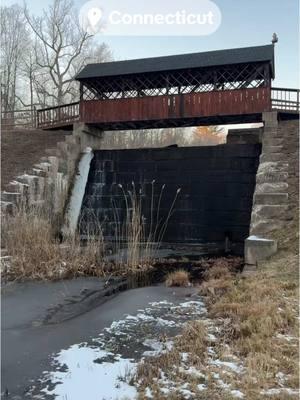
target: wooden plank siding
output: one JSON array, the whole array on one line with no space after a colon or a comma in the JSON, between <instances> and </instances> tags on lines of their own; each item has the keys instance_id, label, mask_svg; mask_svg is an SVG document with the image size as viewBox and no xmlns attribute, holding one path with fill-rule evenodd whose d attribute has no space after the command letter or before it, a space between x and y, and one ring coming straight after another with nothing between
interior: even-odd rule
<instances>
[{"instance_id":1,"label":"wooden plank siding","mask_svg":"<svg viewBox=\"0 0 300 400\"><path fill-rule=\"evenodd\" d=\"M84 100L80 102L80 121L87 123L105 123L158 120L165 120L177 118L193 118L215 116L254 114L271 111L271 87L264 87L262 88L245 89L222 91L217 91L176 95L132 98L108 100Z\"/></svg>"}]
</instances>

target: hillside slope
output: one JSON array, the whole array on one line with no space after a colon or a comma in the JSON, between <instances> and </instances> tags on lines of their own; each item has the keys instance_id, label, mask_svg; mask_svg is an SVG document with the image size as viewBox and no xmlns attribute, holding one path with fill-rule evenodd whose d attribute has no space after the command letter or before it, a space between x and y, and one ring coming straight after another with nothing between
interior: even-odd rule
<instances>
[{"instance_id":1,"label":"hillside slope","mask_svg":"<svg viewBox=\"0 0 300 400\"><path fill-rule=\"evenodd\" d=\"M51 149L56 147L57 143L64 140L65 136L71 133L64 131L51 131L29 130L27 131L21 131L1 132L1 190L5 189L8 183L17 176L24 173L25 171L29 171L32 166L40 160L40 158L47 155L46 150Z\"/></svg>"}]
</instances>

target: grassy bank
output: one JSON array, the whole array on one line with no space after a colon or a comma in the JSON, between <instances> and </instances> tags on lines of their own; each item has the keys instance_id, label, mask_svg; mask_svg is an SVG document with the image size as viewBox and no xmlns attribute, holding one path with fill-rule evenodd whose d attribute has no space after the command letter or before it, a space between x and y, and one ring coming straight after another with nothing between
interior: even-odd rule
<instances>
[{"instance_id":1,"label":"grassy bank","mask_svg":"<svg viewBox=\"0 0 300 400\"><path fill-rule=\"evenodd\" d=\"M140 399L146 399L150 389L154 399L182 399L185 392L186 398L205 399L232 399L241 398L252 400L266 399L279 400L298 398L299 379L298 358L298 256L290 252L282 251L271 260L265 262L253 276L246 278L234 274L232 268L223 261L219 261L208 269L204 281L199 288L207 307L207 319L193 322L186 327L181 336L175 339L172 350L161 355L143 360L138 370L136 380L140 388Z\"/></svg>"}]
</instances>

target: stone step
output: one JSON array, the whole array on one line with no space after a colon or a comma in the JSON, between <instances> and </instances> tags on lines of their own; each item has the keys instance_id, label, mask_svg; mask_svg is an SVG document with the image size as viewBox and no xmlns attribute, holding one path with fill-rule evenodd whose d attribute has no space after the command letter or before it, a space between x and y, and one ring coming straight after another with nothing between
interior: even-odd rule
<instances>
[{"instance_id":1,"label":"stone step","mask_svg":"<svg viewBox=\"0 0 300 400\"><path fill-rule=\"evenodd\" d=\"M261 194L287 193L288 191L288 184L285 182L277 182L272 183L265 183L257 184L256 187L256 193Z\"/></svg>"},{"instance_id":2,"label":"stone step","mask_svg":"<svg viewBox=\"0 0 300 400\"><path fill-rule=\"evenodd\" d=\"M269 154L278 153L282 153L283 151L283 146L281 145L277 146L273 145L263 145L262 152L263 150L263 154Z\"/></svg>"},{"instance_id":3,"label":"stone step","mask_svg":"<svg viewBox=\"0 0 300 400\"><path fill-rule=\"evenodd\" d=\"M260 156L260 163L268 162L272 162L285 161L286 157L281 153L273 153L269 154L265 153L262 153Z\"/></svg>"},{"instance_id":4,"label":"stone step","mask_svg":"<svg viewBox=\"0 0 300 400\"><path fill-rule=\"evenodd\" d=\"M11 203L16 204L21 200L21 196L23 196L18 192L7 192L5 191L1 193L1 201Z\"/></svg>"},{"instance_id":5,"label":"stone step","mask_svg":"<svg viewBox=\"0 0 300 400\"><path fill-rule=\"evenodd\" d=\"M271 219L277 220L282 219L280 220L285 220L286 215L288 211L288 205L284 204L286 205L254 205L252 213L251 222L254 222L253 223L265 220L273 220Z\"/></svg>"},{"instance_id":6,"label":"stone step","mask_svg":"<svg viewBox=\"0 0 300 400\"><path fill-rule=\"evenodd\" d=\"M286 225L286 221L271 219L273 220L261 220L253 222L251 222L251 234L254 235L260 235L264 236L271 233L275 231L283 230L284 229Z\"/></svg>"},{"instance_id":7,"label":"stone step","mask_svg":"<svg viewBox=\"0 0 300 400\"><path fill-rule=\"evenodd\" d=\"M38 177L46 177L47 175L46 171L42 169L38 168L32 168L29 172L30 175L34 175Z\"/></svg>"},{"instance_id":8,"label":"stone step","mask_svg":"<svg viewBox=\"0 0 300 400\"><path fill-rule=\"evenodd\" d=\"M276 138L284 138L284 136L281 130L274 126L275 127L271 127L265 126L264 128L263 137Z\"/></svg>"},{"instance_id":9,"label":"stone step","mask_svg":"<svg viewBox=\"0 0 300 400\"><path fill-rule=\"evenodd\" d=\"M22 174L24 175L21 175L16 178L17 182L19 182L30 186L38 184L39 179L40 178L36 175Z\"/></svg>"},{"instance_id":10,"label":"stone step","mask_svg":"<svg viewBox=\"0 0 300 400\"><path fill-rule=\"evenodd\" d=\"M46 160L48 161L43 161L38 164L36 164L35 163L34 168L40 169L46 172L47 173L49 172L51 167L51 162L50 164L48 157Z\"/></svg>"},{"instance_id":11,"label":"stone step","mask_svg":"<svg viewBox=\"0 0 300 400\"><path fill-rule=\"evenodd\" d=\"M262 194L256 193L254 196L254 204L265 205L280 205L287 204L288 202L288 197L289 197L287 193L282 193Z\"/></svg>"},{"instance_id":12,"label":"stone step","mask_svg":"<svg viewBox=\"0 0 300 400\"><path fill-rule=\"evenodd\" d=\"M256 177L256 182L260 184L261 183L274 183L287 182L288 176L289 176L288 172L282 171L269 171L271 172L266 172L258 173Z\"/></svg>"},{"instance_id":13,"label":"stone step","mask_svg":"<svg viewBox=\"0 0 300 400\"><path fill-rule=\"evenodd\" d=\"M285 136L280 132L276 130L277 131L271 130L273 131L264 131L263 136L263 140L266 139L281 139L285 140Z\"/></svg>"},{"instance_id":14,"label":"stone step","mask_svg":"<svg viewBox=\"0 0 300 400\"><path fill-rule=\"evenodd\" d=\"M265 148L265 146L282 146L284 142L284 140L283 138L275 137L263 137L263 148Z\"/></svg>"},{"instance_id":15,"label":"stone step","mask_svg":"<svg viewBox=\"0 0 300 400\"><path fill-rule=\"evenodd\" d=\"M267 162L260 163L258 170L258 173L267 172L265 173L272 172L287 172L289 169L289 164L286 162L282 161L274 162L269 162L271 161Z\"/></svg>"},{"instance_id":16,"label":"stone step","mask_svg":"<svg viewBox=\"0 0 300 400\"><path fill-rule=\"evenodd\" d=\"M6 191L9 192L16 192L21 193L22 196L27 196L27 195L29 191L29 185L25 183L19 182L15 180L15 181L10 182L10 183L7 187Z\"/></svg>"}]
</instances>

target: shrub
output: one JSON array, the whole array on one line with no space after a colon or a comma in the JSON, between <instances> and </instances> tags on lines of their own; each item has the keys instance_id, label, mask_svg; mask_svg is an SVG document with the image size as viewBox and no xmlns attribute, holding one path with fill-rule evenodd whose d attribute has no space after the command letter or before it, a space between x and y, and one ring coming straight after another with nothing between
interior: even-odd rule
<instances>
[{"instance_id":1,"label":"shrub","mask_svg":"<svg viewBox=\"0 0 300 400\"><path fill-rule=\"evenodd\" d=\"M190 284L189 274L187 271L183 270L178 270L173 272L172 272L167 275L166 280L165 282L167 287L188 287Z\"/></svg>"}]
</instances>

